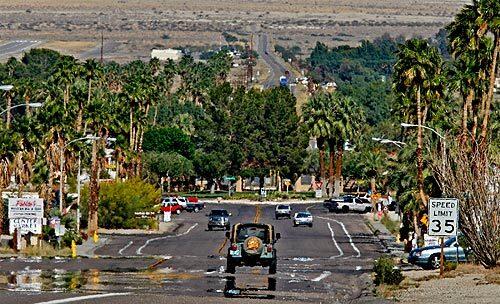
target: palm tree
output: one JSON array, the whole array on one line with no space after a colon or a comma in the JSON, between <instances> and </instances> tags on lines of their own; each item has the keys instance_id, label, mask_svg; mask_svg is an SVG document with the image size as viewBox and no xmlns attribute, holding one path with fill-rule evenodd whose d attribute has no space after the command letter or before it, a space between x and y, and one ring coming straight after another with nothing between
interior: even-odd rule
<instances>
[{"instance_id":1,"label":"palm tree","mask_svg":"<svg viewBox=\"0 0 500 304\"><path fill-rule=\"evenodd\" d=\"M319 151L320 159L320 172L322 187L322 196L325 196L326 192L326 188L325 165L324 161L325 149L325 140L330 137L331 131L330 119L328 114L332 106L327 95L325 94L317 94L310 99L304 106L302 110L303 120L309 131L310 135L316 139Z\"/></svg>"},{"instance_id":2,"label":"palm tree","mask_svg":"<svg viewBox=\"0 0 500 304\"><path fill-rule=\"evenodd\" d=\"M4 132L0 132L0 190L6 188L9 184L11 179L12 169L12 163L19 148L17 144L18 140L14 138L15 134L13 134L7 130L2 131ZM3 198L0 202L0 235L2 234L3 226L4 205Z\"/></svg>"},{"instance_id":3,"label":"palm tree","mask_svg":"<svg viewBox=\"0 0 500 304\"><path fill-rule=\"evenodd\" d=\"M331 106L328 112L329 124L331 128L328 140L330 151L330 193L332 196L332 188L334 184L333 196L339 196L341 191L342 167L342 161L345 142L353 139L360 129L364 121L364 114L362 109L350 97L344 96L335 93L333 94L328 94ZM334 181L333 166L334 161L335 161L335 179ZM333 156L335 154L336 155L335 160Z\"/></svg>"},{"instance_id":4,"label":"palm tree","mask_svg":"<svg viewBox=\"0 0 500 304\"><path fill-rule=\"evenodd\" d=\"M427 41L418 39L412 39L401 45L397 54L398 58L394 68L394 90L397 96L401 100L415 100L416 118L418 127L417 134L417 164L418 170L417 177L417 181L421 204L424 209L427 204L427 199L424 191L423 164L422 145L423 147L422 130L422 126L424 123L427 110L423 111L423 106L427 109L431 100L435 100L443 95L439 77L441 77L442 67L442 60L436 48L430 46Z\"/></svg>"},{"instance_id":5,"label":"palm tree","mask_svg":"<svg viewBox=\"0 0 500 304\"><path fill-rule=\"evenodd\" d=\"M94 80L98 82L102 79L102 65L94 59L89 59L83 64L85 77L87 81L88 86L87 99L87 104L90 104L91 100L92 92L92 81ZM80 98L78 106L78 114L76 122L77 132L80 132L82 126L83 114L83 110L84 106L82 101Z\"/></svg>"},{"instance_id":6,"label":"palm tree","mask_svg":"<svg viewBox=\"0 0 500 304\"><path fill-rule=\"evenodd\" d=\"M476 132L480 124L478 116L482 119L480 141L483 147L486 139L495 78L498 55L500 48L500 5L498 1L482 0L476 0L471 4L465 6L456 16L454 21L447 27L451 44L451 53L461 64L459 74L474 74L466 92L461 91L464 101L462 117L462 139L464 142L469 132L471 135L471 142L475 146ZM471 112L473 122L470 130L467 129L468 113ZM493 41L488 37L489 32L493 37Z\"/></svg>"}]
</instances>

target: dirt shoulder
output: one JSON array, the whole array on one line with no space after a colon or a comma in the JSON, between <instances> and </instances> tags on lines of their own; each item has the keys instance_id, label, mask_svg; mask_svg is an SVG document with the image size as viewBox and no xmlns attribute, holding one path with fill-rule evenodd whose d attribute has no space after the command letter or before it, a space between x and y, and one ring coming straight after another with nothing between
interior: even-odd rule
<instances>
[{"instance_id":1,"label":"dirt shoulder","mask_svg":"<svg viewBox=\"0 0 500 304\"><path fill-rule=\"evenodd\" d=\"M456 270L445 273L445 278L439 280L439 271L408 271L404 273L406 279L401 283L401 287L393 292L391 298L404 303L441 303L445 302L450 303L498 303L500 296L500 268L487 270L480 266L468 265L460 265Z\"/></svg>"}]
</instances>

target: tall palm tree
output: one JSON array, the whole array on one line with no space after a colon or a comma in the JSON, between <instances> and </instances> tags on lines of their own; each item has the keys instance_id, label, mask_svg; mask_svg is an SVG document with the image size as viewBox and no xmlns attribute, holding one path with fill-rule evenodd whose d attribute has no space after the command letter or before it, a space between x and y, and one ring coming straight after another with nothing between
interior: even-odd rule
<instances>
[{"instance_id":1,"label":"tall palm tree","mask_svg":"<svg viewBox=\"0 0 500 304\"><path fill-rule=\"evenodd\" d=\"M329 116L328 114L332 106L327 95L325 94L317 94L310 99L303 107L302 112L303 120L309 131L310 135L316 139L319 151L320 159L319 157L320 165L320 172L322 188L322 196L325 196L326 192L326 184L325 163L324 159L325 153L325 145L326 139L331 135L331 128Z\"/></svg>"},{"instance_id":2,"label":"tall palm tree","mask_svg":"<svg viewBox=\"0 0 500 304\"><path fill-rule=\"evenodd\" d=\"M441 88L438 81L441 76L442 70L442 60L436 48L430 46L427 41L418 39L412 39L401 45L397 54L398 59L394 67L394 85L393 87L397 97L401 100L415 100L416 117L417 125L417 168L418 166L417 181L421 203L424 208L427 204L427 199L424 192L423 175L423 161L422 148L423 144L422 131L422 126L425 121L423 107L427 105L433 100L442 96Z\"/></svg>"},{"instance_id":3,"label":"tall palm tree","mask_svg":"<svg viewBox=\"0 0 500 304\"><path fill-rule=\"evenodd\" d=\"M330 133L328 138L328 142L330 149L330 192L332 195L332 188L334 184L333 196L339 196L341 191L342 167L342 161L345 142L354 138L358 133L362 125L365 120L363 111L352 98L334 93L328 95L329 97L331 106L328 112L329 124L331 127ZM335 162L335 178L334 180L333 168L333 164ZM335 154L335 160L333 156Z\"/></svg>"},{"instance_id":4,"label":"tall palm tree","mask_svg":"<svg viewBox=\"0 0 500 304\"><path fill-rule=\"evenodd\" d=\"M496 71L498 56L500 49L500 5L499 1L483 0L474 0L472 4L464 6L462 10L456 15L455 19L447 28L449 32L449 38L451 45L451 53L458 61L462 62L462 68L467 67L460 72L465 73L469 70L476 75L467 92L460 92L464 98L462 118L462 141L466 138L468 133L471 134L471 143L476 143L476 131L481 123L480 143L484 146L487 133ZM473 121L471 129L466 130L470 111ZM477 106L473 106L475 98ZM494 37L492 41L488 34Z\"/></svg>"}]
</instances>

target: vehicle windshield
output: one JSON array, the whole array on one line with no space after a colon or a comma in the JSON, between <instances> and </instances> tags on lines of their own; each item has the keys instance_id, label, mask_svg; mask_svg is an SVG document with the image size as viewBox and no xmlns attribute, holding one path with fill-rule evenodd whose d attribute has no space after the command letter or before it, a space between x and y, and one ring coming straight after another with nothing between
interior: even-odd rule
<instances>
[{"instance_id":1,"label":"vehicle windshield","mask_svg":"<svg viewBox=\"0 0 500 304\"><path fill-rule=\"evenodd\" d=\"M311 216L311 214L309 213L303 212L301 212L297 214L297 218L303 218Z\"/></svg>"},{"instance_id":2,"label":"vehicle windshield","mask_svg":"<svg viewBox=\"0 0 500 304\"><path fill-rule=\"evenodd\" d=\"M254 236L264 241L266 241L266 237L268 233L267 228L261 227L257 227L249 226L251 227L245 226L241 227L238 227L238 229L236 233L237 237L237 242L242 242L249 237Z\"/></svg>"},{"instance_id":3,"label":"vehicle windshield","mask_svg":"<svg viewBox=\"0 0 500 304\"><path fill-rule=\"evenodd\" d=\"M289 209L289 206L285 205L278 205L278 207L276 208L281 209Z\"/></svg>"},{"instance_id":4,"label":"vehicle windshield","mask_svg":"<svg viewBox=\"0 0 500 304\"><path fill-rule=\"evenodd\" d=\"M451 239L446 240L444 244L446 246L444 247L448 247L450 246L454 243L456 238L454 237L449 238Z\"/></svg>"},{"instance_id":5,"label":"vehicle windshield","mask_svg":"<svg viewBox=\"0 0 500 304\"><path fill-rule=\"evenodd\" d=\"M228 216L228 212L225 210L212 210L210 214L210 216Z\"/></svg>"}]
</instances>

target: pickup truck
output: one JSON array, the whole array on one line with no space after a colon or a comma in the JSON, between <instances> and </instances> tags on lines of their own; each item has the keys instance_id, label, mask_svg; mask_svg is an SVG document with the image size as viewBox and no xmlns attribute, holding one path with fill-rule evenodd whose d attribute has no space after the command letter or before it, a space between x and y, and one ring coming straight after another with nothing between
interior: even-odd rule
<instances>
[{"instance_id":1,"label":"pickup truck","mask_svg":"<svg viewBox=\"0 0 500 304\"><path fill-rule=\"evenodd\" d=\"M344 212L346 213L350 211L365 212L370 212L372 207L371 202L367 199L359 197L349 196L344 196L344 197L332 199L325 201L323 205L331 212Z\"/></svg>"},{"instance_id":2,"label":"pickup truck","mask_svg":"<svg viewBox=\"0 0 500 304\"><path fill-rule=\"evenodd\" d=\"M183 198L185 201L184 209L189 212L198 212L203 209L205 208L205 203L199 201L197 197L186 197L188 198Z\"/></svg>"}]
</instances>

